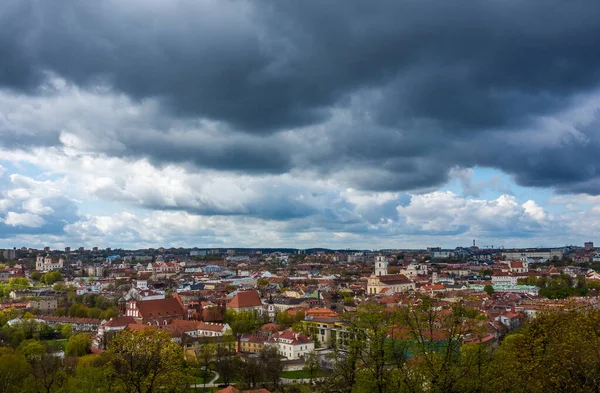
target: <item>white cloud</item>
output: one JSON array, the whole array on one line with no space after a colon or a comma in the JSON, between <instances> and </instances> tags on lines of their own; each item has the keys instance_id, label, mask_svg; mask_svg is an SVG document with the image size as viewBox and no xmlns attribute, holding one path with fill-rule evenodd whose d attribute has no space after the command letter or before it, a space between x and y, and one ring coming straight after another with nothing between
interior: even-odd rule
<instances>
[{"instance_id":1,"label":"white cloud","mask_svg":"<svg viewBox=\"0 0 600 393\"><path fill-rule=\"evenodd\" d=\"M24 213L8 212L5 219L3 220L5 224L12 226L23 226L33 228L38 228L43 226L46 222L43 218L37 215L29 213Z\"/></svg>"}]
</instances>

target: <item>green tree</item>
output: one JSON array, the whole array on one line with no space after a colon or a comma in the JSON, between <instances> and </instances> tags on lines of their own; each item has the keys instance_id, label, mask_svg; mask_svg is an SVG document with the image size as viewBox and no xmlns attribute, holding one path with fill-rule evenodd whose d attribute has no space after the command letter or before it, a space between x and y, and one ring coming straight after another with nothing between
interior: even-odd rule
<instances>
[{"instance_id":1,"label":"green tree","mask_svg":"<svg viewBox=\"0 0 600 393\"><path fill-rule=\"evenodd\" d=\"M71 335L73 333L73 329L71 324L66 324L62 326L61 330L61 334L63 338L68 339Z\"/></svg>"},{"instance_id":2,"label":"green tree","mask_svg":"<svg viewBox=\"0 0 600 393\"><path fill-rule=\"evenodd\" d=\"M30 367L24 355L11 349L0 347L0 393L20 393L23 389L23 381L30 373Z\"/></svg>"},{"instance_id":3,"label":"green tree","mask_svg":"<svg viewBox=\"0 0 600 393\"><path fill-rule=\"evenodd\" d=\"M183 373L183 349L176 343L172 342L169 334L163 331L148 328L142 331L133 331L126 329L115 336L112 340L106 354L112 366L115 380L115 391L126 392L149 393L157 391L168 391L172 392L185 391L191 382L189 377Z\"/></svg>"},{"instance_id":4,"label":"green tree","mask_svg":"<svg viewBox=\"0 0 600 393\"><path fill-rule=\"evenodd\" d=\"M264 370L264 375L265 379L269 381L276 390L279 386L280 376L283 371L283 363L279 354L277 347L273 346L265 345L259 354L260 363L261 363Z\"/></svg>"},{"instance_id":5,"label":"green tree","mask_svg":"<svg viewBox=\"0 0 600 393\"><path fill-rule=\"evenodd\" d=\"M305 364L304 371L309 374L310 378L313 378L318 375L319 372L321 368L320 367L320 361L319 357L316 352L312 351L305 356Z\"/></svg>"},{"instance_id":6,"label":"green tree","mask_svg":"<svg viewBox=\"0 0 600 393\"><path fill-rule=\"evenodd\" d=\"M91 353L91 347L92 341L88 334L82 333L71 336L70 339L69 337L65 350L65 355L70 356L79 357Z\"/></svg>"},{"instance_id":7,"label":"green tree","mask_svg":"<svg viewBox=\"0 0 600 393\"><path fill-rule=\"evenodd\" d=\"M492 285L488 284L484 286L484 292L490 296L492 296L494 293L494 289Z\"/></svg>"},{"instance_id":8,"label":"green tree","mask_svg":"<svg viewBox=\"0 0 600 393\"><path fill-rule=\"evenodd\" d=\"M253 389L257 387L259 383L263 381L264 377L265 370L262 364L258 358L254 357L250 357L242 361L239 368L238 373L238 378L241 385L251 389Z\"/></svg>"},{"instance_id":9,"label":"green tree","mask_svg":"<svg viewBox=\"0 0 600 393\"><path fill-rule=\"evenodd\" d=\"M206 386L207 380L211 374L210 370L210 366L216 352L216 346L212 344L205 342L201 342L199 347L195 354L196 356L196 366L199 371L203 379L204 391L206 390Z\"/></svg>"},{"instance_id":10,"label":"green tree","mask_svg":"<svg viewBox=\"0 0 600 393\"><path fill-rule=\"evenodd\" d=\"M48 353L47 349L41 342L32 340L21 343L18 349L24 355L31 367L31 372L24 383L28 390L38 393L51 393L60 390L67 380L67 375L63 367L62 360L60 357Z\"/></svg>"},{"instance_id":11,"label":"green tree","mask_svg":"<svg viewBox=\"0 0 600 393\"><path fill-rule=\"evenodd\" d=\"M239 361L240 361L235 352L235 337L228 331L223 337L223 341L217 345L214 358L215 364L215 369L219 374L225 384L228 384L236 378L237 372L240 366Z\"/></svg>"},{"instance_id":12,"label":"green tree","mask_svg":"<svg viewBox=\"0 0 600 393\"><path fill-rule=\"evenodd\" d=\"M52 271L46 273L41 276L40 281L41 282L48 285L51 285L63 279L61 273L57 271Z\"/></svg>"}]
</instances>

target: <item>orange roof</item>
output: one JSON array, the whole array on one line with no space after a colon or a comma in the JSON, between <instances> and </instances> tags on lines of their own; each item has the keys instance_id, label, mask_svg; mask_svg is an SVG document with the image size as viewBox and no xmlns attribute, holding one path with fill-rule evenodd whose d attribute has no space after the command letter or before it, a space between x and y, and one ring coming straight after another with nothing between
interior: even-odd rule
<instances>
[{"instance_id":1,"label":"orange roof","mask_svg":"<svg viewBox=\"0 0 600 393\"><path fill-rule=\"evenodd\" d=\"M322 308L316 307L318 308L313 308L309 309L305 312L305 316L307 317L326 318L337 318L338 314L332 310L327 308Z\"/></svg>"},{"instance_id":2,"label":"orange roof","mask_svg":"<svg viewBox=\"0 0 600 393\"><path fill-rule=\"evenodd\" d=\"M227 305L227 308L241 308L256 307L263 306L258 292L254 290L250 290L248 291L241 291L237 293L230 301Z\"/></svg>"}]
</instances>

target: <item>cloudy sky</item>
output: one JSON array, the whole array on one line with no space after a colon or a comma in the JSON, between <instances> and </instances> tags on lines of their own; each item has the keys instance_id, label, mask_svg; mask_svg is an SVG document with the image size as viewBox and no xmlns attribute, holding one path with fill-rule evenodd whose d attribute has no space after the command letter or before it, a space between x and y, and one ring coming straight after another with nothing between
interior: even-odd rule
<instances>
[{"instance_id":1,"label":"cloudy sky","mask_svg":"<svg viewBox=\"0 0 600 393\"><path fill-rule=\"evenodd\" d=\"M157 247L161 246L238 247L271 246L357 248L396 248L470 245L475 238L481 246L558 246L596 240L600 221L600 4L597 0L420 0L360 1L112 0L78 1L3 0L0 10L0 247Z\"/></svg>"}]
</instances>

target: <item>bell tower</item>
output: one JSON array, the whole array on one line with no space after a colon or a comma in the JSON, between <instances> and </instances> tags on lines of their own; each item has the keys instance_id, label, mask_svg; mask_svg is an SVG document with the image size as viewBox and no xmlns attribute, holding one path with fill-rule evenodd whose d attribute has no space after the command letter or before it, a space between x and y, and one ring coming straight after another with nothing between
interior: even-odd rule
<instances>
[{"instance_id":1,"label":"bell tower","mask_svg":"<svg viewBox=\"0 0 600 393\"><path fill-rule=\"evenodd\" d=\"M381 255L377 255L375 261L375 276L380 276L389 274L388 273L387 269L388 267L388 263L386 257Z\"/></svg>"}]
</instances>

